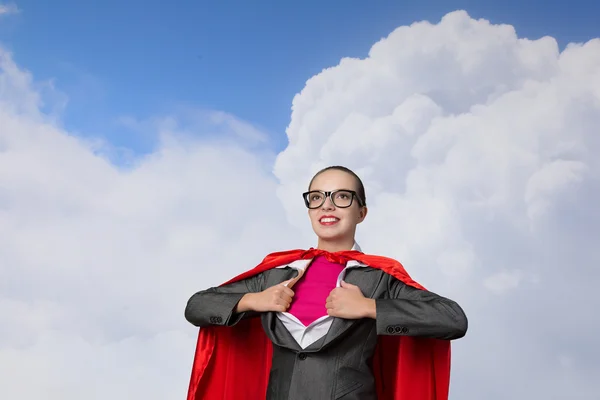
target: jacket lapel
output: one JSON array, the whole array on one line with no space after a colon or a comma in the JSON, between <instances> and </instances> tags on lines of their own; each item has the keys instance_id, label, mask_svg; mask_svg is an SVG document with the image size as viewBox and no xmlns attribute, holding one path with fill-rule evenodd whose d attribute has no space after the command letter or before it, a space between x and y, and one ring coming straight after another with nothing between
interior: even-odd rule
<instances>
[{"instance_id":1,"label":"jacket lapel","mask_svg":"<svg viewBox=\"0 0 600 400\"><path fill-rule=\"evenodd\" d=\"M344 279L348 283L358 286L361 290L364 296L372 299L384 275L381 270L369 267L357 267L348 270ZM324 339L319 341L308 347L319 346L319 349L326 346L340 336L351 327L362 320L357 320L338 318L334 318L330 328Z\"/></svg>"}]
</instances>

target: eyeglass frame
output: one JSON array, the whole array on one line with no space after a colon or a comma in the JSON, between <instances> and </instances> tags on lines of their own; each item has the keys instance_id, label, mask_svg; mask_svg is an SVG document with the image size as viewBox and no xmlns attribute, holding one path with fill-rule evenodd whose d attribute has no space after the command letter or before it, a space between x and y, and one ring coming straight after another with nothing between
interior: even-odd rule
<instances>
[{"instance_id":1,"label":"eyeglass frame","mask_svg":"<svg viewBox=\"0 0 600 400\"><path fill-rule=\"evenodd\" d=\"M316 209L322 206L326 201L328 197L331 202L335 207L342 208L350 208L353 204L354 198L356 198L360 207L364 207L363 201L358 195L356 191L347 189L336 189L338 190L328 191L314 190L308 191L303 193L303 197L305 205L308 209ZM333 199L333 195L341 191L350 193L352 196L349 205L342 207L337 205ZM309 201L307 196L312 193L319 193L324 195L322 203L315 207L309 207Z\"/></svg>"}]
</instances>

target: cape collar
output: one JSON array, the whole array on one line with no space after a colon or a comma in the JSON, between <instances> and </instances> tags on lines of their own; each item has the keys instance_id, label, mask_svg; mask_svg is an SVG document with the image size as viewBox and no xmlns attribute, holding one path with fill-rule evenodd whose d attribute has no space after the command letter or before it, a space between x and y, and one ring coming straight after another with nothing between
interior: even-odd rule
<instances>
[{"instance_id":1,"label":"cape collar","mask_svg":"<svg viewBox=\"0 0 600 400\"><path fill-rule=\"evenodd\" d=\"M277 268L284 268L289 267L296 270L305 270L310 263L312 262L313 258L309 258L307 259L302 259L294 261L288 264L276 267ZM346 269L350 268L359 267L368 267L368 265L359 261L355 260L349 260L346 264ZM357 242L355 241L353 246L351 250L356 251L362 252L361 248Z\"/></svg>"}]
</instances>

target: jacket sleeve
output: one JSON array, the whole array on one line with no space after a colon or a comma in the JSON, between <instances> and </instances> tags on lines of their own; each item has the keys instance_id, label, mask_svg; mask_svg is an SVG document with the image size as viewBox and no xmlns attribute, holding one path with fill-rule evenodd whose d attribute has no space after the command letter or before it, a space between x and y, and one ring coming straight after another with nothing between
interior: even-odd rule
<instances>
[{"instance_id":1,"label":"jacket sleeve","mask_svg":"<svg viewBox=\"0 0 600 400\"><path fill-rule=\"evenodd\" d=\"M376 300L376 318L377 334L382 335L395 335L416 336L447 340L458 339L466 335L468 324L467 318L463 310L456 302L429 291L414 288L390 276L389 278L387 296Z\"/></svg>"},{"instance_id":2,"label":"jacket sleeve","mask_svg":"<svg viewBox=\"0 0 600 400\"><path fill-rule=\"evenodd\" d=\"M229 284L225 286L214 287L200 291L191 296L187 303L185 310L185 317L188 322L198 327L213 325L232 326L238 323L242 319L256 316L260 313L252 312L235 313L234 311L238 303L245 294L252 292L260 292L264 283L264 273L247 279Z\"/></svg>"}]
</instances>

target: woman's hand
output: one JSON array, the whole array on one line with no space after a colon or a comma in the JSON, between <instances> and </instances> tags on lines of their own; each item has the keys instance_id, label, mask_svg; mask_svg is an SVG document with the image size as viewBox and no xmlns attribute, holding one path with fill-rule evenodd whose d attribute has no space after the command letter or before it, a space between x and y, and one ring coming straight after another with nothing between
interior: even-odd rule
<instances>
[{"instance_id":1,"label":"woman's hand","mask_svg":"<svg viewBox=\"0 0 600 400\"><path fill-rule=\"evenodd\" d=\"M248 311L265 312L273 311L276 312L285 312L291 304L294 293L291 288L302 276L304 271L302 270L296 278L289 280L268 288L261 292L255 293L248 293L243 296L236 308L235 312L239 313Z\"/></svg>"},{"instance_id":2,"label":"woman's hand","mask_svg":"<svg viewBox=\"0 0 600 400\"><path fill-rule=\"evenodd\" d=\"M347 319L376 318L376 307L375 300L364 297L359 287L342 281L340 287L332 290L326 301L326 307L328 315Z\"/></svg>"}]
</instances>

